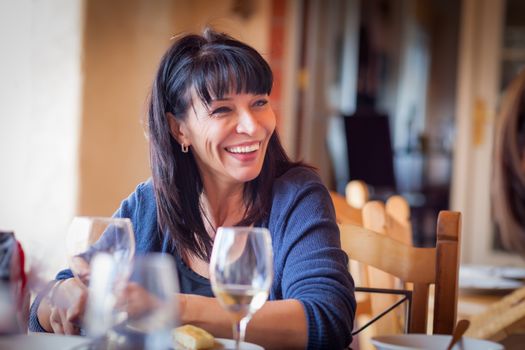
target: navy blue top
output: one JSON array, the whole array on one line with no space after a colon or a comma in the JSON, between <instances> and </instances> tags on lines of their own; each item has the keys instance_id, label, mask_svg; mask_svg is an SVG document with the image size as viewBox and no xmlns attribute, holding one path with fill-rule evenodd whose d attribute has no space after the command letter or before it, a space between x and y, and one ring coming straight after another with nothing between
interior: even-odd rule
<instances>
[{"instance_id":1,"label":"navy blue top","mask_svg":"<svg viewBox=\"0 0 525 350\"><path fill-rule=\"evenodd\" d=\"M190 294L195 294L209 297L213 297L214 295L212 291L210 281L206 278L198 274L189 268L184 261L180 258L179 254L175 253L175 259L179 281L179 287L181 293Z\"/></svg>"},{"instance_id":2,"label":"navy blue top","mask_svg":"<svg viewBox=\"0 0 525 350\"><path fill-rule=\"evenodd\" d=\"M335 213L329 193L315 172L303 167L294 167L275 180L272 190L272 207L267 220L260 225L269 229L272 237L272 246L274 254L274 276L268 300L295 299L302 303L308 321L308 349L342 349L351 343L351 333L356 306L353 281L348 271L348 258L341 249L339 231L335 219ZM150 180L139 185L133 194L124 200L115 215L119 217L127 217L131 219L135 233L137 255L163 251L174 255L174 248L158 229L155 198L152 181ZM190 292L207 293L206 279L197 275L186 266L181 264L182 260L176 257L181 285ZM38 295L31 308L30 321L30 331L44 331L38 322L36 311L42 295ZM59 273L57 279L71 277L71 272L66 270Z\"/></svg>"}]
</instances>

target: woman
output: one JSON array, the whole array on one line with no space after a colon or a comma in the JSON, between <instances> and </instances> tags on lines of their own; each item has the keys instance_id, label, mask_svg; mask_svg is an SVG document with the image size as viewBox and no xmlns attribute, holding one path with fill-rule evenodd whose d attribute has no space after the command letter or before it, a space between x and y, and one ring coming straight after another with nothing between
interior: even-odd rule
<instances>
[{"instance_id":1,"label":"woman","mask_svg":"<svg viewBox=\"0 0 525 350\"><path fill-rule=\"evenodd\" d=\"M167 252L174 255L179 275L181 291L179 313L180 321L202 327L219 337L231 337L230 319L213 296L208 278L209 259L216 230L218 226L251 225L267 227L271 231L274 254L274 278L268 301L248 325L247 340L272 348L340 349L350 344L355 306L353 283L347 269L347 258L340 248L339 232L329 194L317 175L307 166L289 161L275 132L276 118L268 100L273 80L271 68L254 49L226 35L207 30L201 35L187 35L175 41L162 59L151 92L148 121L152 179L142 184L124 201L115 216L131 218L135 231L138 255L153 251ZM82 314L84 294L76 292L78 283L72 278L54 284L51 294L60 294L73 301L70 306L54 305L40 296L32 307L32 330L72 333L78 332L74 325ZM72 276L68 271L58 275L57 280Z\"/></svg>"}]
</instances>

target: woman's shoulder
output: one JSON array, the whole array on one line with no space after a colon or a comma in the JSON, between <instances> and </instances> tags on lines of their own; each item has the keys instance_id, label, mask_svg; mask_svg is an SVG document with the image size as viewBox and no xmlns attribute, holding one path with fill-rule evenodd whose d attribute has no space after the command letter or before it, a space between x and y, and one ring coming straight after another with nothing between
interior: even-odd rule
<instances>
[{"instance_id":1,"label":"woman's shoulder","mask_svg":"<svg viewBox=\"0 0 525 350\"><path fill-rule=\"evenodd\" d=\"M152 197L154 200L154 191L153 182L152 178L148 178L147 180L142 182L137 185L134 193L138 194L142 197Z\"/></svg>"},{"instance_id":2,"label":"woman's shoulder","mask_svg":"<svg viewBox=\"0 0 525 350\"><path fill-rule=\"evenodd\" d=\"M127 200L139 200L137 201L149 200L149 199L153 200L155 199L153 182L151 178L148 178L148 179L144 181L139 183L126 199Z\"/></svg>"},{"instance_id":3,"label":"woman's shoulder","mask_svg":"<svg viewBox=\"0 0 525 350\"><path fill-rule=\"evenodd\" d=\"M136 247L136 252L146 252L160 250L161 243L159 240L157 220L155 196L154 191L152 179L150 179L137 185L135 189L122 203L116 215L120 217L125 217L130 219L135 233Z\"/></svg>"},{"instance_id":4,"label":"woman's shoulder","mask_svg":"<svg viewBox=\"0 0 525 350\"><path fill-rule=\"evenodd\" d=\"M307 166L299 165L293 167L289 169L276 179L274 185L274 189L285 188L291 188L298 189L303 188L308 185L323 185L322 180L314 169Z\"/></svg>"},{"instance_id":5,"label":"woman's shoulder","mask_svg":"<svg viewBox=\"0 0 525 350\"><path fill-rule=\"evenodd\" d=\"M135 189L122 203L120 208L121 216L130 217L134 213L147 211L146 212L156 211L155 197L152 178L138 184Z\"/></svg>"},{"instance_id":6,"label":"woman's shoulder","mask_svg":"<svg viewBox=\"0 0 525 350\"><path fill-rule=\"evenodd\" d=\"M279 177L276 180L273 185L272 197L272 207L283 207L294 206L298 201L302 203L308 198L307 203L311 200L325 202L327 197L329 199L328 191L316 171L312 168L305 166L296 166L288 170Z\"/></svg>"}]
</instances>

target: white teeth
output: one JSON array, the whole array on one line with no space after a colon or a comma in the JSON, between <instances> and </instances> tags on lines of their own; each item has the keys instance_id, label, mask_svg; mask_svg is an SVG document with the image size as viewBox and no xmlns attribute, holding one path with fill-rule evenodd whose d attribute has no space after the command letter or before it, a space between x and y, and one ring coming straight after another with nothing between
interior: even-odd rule
<instances>
[{"instance_id":1,"label":"white teeth","mask_svg":"<svg viewBox=\"0 0 525 350\"><path fill-rule=\"evenodd\" d=\"M259 149L259 143L254 143L254 144L247 146L240 146L227 148L227 152L228 151L232 153L248 153L253 152Z\"/></svg>"}]
</instances>

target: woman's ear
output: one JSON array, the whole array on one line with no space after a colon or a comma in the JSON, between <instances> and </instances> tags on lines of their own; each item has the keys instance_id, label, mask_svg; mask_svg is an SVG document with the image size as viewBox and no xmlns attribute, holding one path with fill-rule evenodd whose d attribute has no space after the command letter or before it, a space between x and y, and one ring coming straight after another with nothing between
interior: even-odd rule
<instances>
[{"instance_id":1,"label":"woman's ear","mask_svg":"<svg viewBox=\"0 0 525 350\"><path fill-rule=\"evenodd\" d=\"M167 111L166 115L168 119L170 130L171 135L176 139L179 144L187 146L190 146L191 144L189 137L188 132L186 125L183 121L179 120L171 113Z\"/></svg>"}]
</instances>

